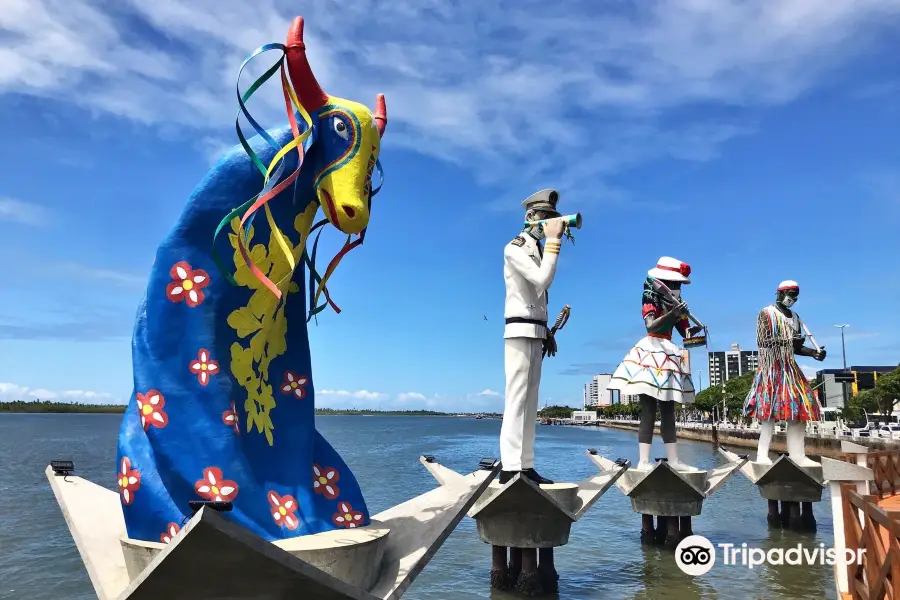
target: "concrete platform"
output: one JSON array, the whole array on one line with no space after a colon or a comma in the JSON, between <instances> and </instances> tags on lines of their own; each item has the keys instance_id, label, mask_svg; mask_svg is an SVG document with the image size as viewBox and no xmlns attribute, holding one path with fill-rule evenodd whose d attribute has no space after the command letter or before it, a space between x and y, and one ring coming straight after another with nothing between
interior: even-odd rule
<instances>
[{"instance_id":1,"label":"concrete platform","mask_svg":"<svg viewBox=\"0 0 900 600\"><path fill-rule=\"evenodd\" d=\"M822 498L822 492L825 486L825 478L820 464L810 467L801 467L786 455L782 455L771 464L748 461L741 469L742 473L753 483L757 486L762 497L767 500L793 502L819 502ZM732 452L720 447L720 454L732 460L736 455Z\"/></svg>"},{"instance_id":2,"label":"concrete platform","mask_svg":"<svg viewBox=\"0 0 900 600\"><path fill-rule=\"evenodd\" d=\"M660 461L649 470L629 469L618 480L616 484L623 493L631 499L633 511L645 515L675 517L693 517L701 514L702 502L716 491L736 472L747 462L748 458L736 456L729 464L707 471L676 471L665 461ZM615 467L615 462L589 449L588 456L602 471Z\"/></svg>"},{"instance_id":3,"label":"concrete platform","mask_svg":"<svg viewBox=\"0 0 900 600\"><path fill-rule=\"evenodd\" d=\"M204 507L166 544L128 540L118 494L78 477L56 477L50 467L45 471L99 599L104 600L159 600L234 600L300 598L307 600L396 600L402 595L496 475L499 464L466 475L372 517L373 524L368 527L323 534L270 543L231 523L227 518Z\"/></svg>"},{"instance_id":4,"label":"concrete platform","mask_svg":"<svg viewBox=\"0 0 900 600\"><path fill-rule=\"evenodd\" d=\"M360 568L360 565L381 565L390 529L379 521L372 520L369 526L343 530L336 530L273 542L275 546L332 576L354 587L365 590L371 589L377 582L379 571L374 569ZM136 579L150 564L155 557L166 548L167 544L122 538L121 544L130 581Z\"/></svg>"},{"instance_id":5,"label":"concrete platform","mask_svg":"<svg viewBox=\"0 0 900 600\"><path fill-rule=\"evenodd\" d=\"M622 475L627 469L627 463L621 466L614 463L611 467L600 474L576 483L563 482L544 485L539 485L519 474L503 485L496 481L490 484L468 513L476 522L480 539L494 546L517 548L552 548L567 544L571 525L582 517L594 504ZM461 475L424 456L419 459L438 482L444 485L454 484Z\"/></svg>"}]
</instances>

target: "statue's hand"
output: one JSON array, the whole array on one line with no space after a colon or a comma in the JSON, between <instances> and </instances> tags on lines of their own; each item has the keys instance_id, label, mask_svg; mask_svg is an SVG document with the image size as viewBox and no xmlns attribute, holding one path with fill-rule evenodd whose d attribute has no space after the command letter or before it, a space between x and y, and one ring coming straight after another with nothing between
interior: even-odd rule
<instances>
[{"instance_id":1,"label":"statue's hand","mask_svg":"<svg viewBox=\"0 0 900 600\"><path fill-rule=\"evenodd\" d=\"M695 327L691 327L688 331L688 336L692 337L698 334L704 330L705 329L701 326L693 326Z\"/></svg>"},{"instance_id":2,"label":"statue's hand","mask_svg":"<svg viewBox=\"0 0 900 600\"><path fill-rule=\"evenodd\" d=\"M817 351L814 357L816 361L823 361L826 357L826 351L823 347L821 349Z\"/></svg>"},{"instance_id":3,"label":"statue's hand","mask_svg":"<svg viewBox=\"0 0 900 600\"><path fill-rule=\"evenodd\" d=\"M543 341L543 350L542 352L543 356L555 356L557 352L557 345L555 339L555 337L548 329L547 336Z\"/></svg>"}]
</instances>

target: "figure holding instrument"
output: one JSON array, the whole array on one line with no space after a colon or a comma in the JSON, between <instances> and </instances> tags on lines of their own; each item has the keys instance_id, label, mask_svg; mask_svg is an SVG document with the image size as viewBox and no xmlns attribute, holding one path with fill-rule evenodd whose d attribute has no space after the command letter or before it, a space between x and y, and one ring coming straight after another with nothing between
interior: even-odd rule
<instances>
[{"instance_id":1,"label":"figure holding instrument","mask_svg":"<svg viewBox=\"0 0 900 600\"><path fill-rule=\"evenodd\" d=\"M771 464L768 454L776 419L787 421L786 438L789 457L802 468L819 464L805 456L805 425L807 421L816 421L821 419L819 407L808 381L796 362L795 355L811 357L820 362L826 358L826 349L818 346L806 326L792 308L798 299L800 290L797 281L786 280L777 287L775 303L762 309L758 315L757 332L759 355L759 366L750 391L745 402L744 415L750 417L755 416L760 426L760 435L756 463ZM813 348L803 345L806 337L810 338Z\"/></svg>"},{"instance_id":2,"label":"figure holding instrument","mask_svg":"<svg viewBox=\"0 0 900 600\"><path fill-rule=\"evenodd\" d=\"M504 277L506 288L505 315L505 407L500 437L500 449L502 468L499 478L501 484L508 482L517 472L539 484L548 484L554 482L539 475L534 468L534 442L543 355L554 356L556 352L555 332L548 329L548 290L555 277L562 236L572 224L580 226L580 218L569 222L557 210L559 195L556 190L546 189L533 194L521 204L525 210L525 229L512 241L506 245L504 253ZM557 329L564 324L562 316ZM541 245L545 237L547 246Z\"/></svg>"},{"instance_id":3,"label":"figure holding instrument","mask_svg":"<svg viewBox=\"0 0 900 600\"><path fill-rule=\"evenodd\" d=\"M692 316L681 296L681 287L690 283L691 268L688 264L671 257L661 257L654 268L648 271L642 295L642 315L647 333L628 353L613 375L607 389L618 389L622 395L639 395L642 409L639 431L639 469L650 470L653 466L650 458L655 419L658 405L661 419L660 429L669 465L679 471L697 471L694 467L685 464L678 459L675 425L675 403L693 404L695 392L688 366L683 359L682 351L672 341L672 332L675 328L684 339L694 339L697 345L705 345L705 336L693 337L706 330L705 326ZM691 328L691 319L697 324Z\"/></svg>"}]
</instances>

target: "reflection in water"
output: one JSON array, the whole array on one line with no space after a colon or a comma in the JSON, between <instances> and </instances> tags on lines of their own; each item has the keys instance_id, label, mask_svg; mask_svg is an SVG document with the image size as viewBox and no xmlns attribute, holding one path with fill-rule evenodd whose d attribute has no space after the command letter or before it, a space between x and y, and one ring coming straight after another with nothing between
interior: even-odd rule
<instances>
[{"instance_id":1,"label":"reflection in water","mask_svg":"<svg viewBox=\"0 0 900 600\"><path fill-rule=\"evenodd\" d=\"M710 582L702 577L693 577L685 574L678 567L675 560L673 550L658 546L641 545L642 551L638 564L632 567L639 571L644 588L630 596L636 600L676 600L715 599L719 597Z\"/></svg>"}]
</instances>

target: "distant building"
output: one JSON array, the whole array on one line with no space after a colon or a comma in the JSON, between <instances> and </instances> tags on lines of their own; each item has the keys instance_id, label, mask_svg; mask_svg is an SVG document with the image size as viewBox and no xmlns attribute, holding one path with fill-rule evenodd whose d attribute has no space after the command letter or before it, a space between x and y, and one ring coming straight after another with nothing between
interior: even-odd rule
<instances>
[{"instance_id":1,"label":"distant building","mask_svg":"<svg viewBox=\"0 0 900 600\"><path fill-rule=\"evenodd\" d=\"M613 405L614 391L607 388L611 382L612 374L601 374L593 376L591 381L584 385L584 402L583 406L585 410L592 407L601 407ZM614 397L618 397L617 390Z\"/></svg>"},{"instance_id":2,"label":"distant building","mask_svg":"<svg viewBox=\"0 0 900 600\"><path fill-rule=\"evenodd\" d=\"M593 422L598 420L596 411L573 411L571 419L576 423Z\"/></svg>"},{"instance_id":3,"label":"distant building","mask_svg":"<svg viewBox=\"0 0 900 600\"><path fill-rule=\"evenodd\" d=\"M846 383L848 399L855 396L861 391L874 388L879 374L889 373L897 369L897 366L851 366L846 369L825 369L817 372L813 385L818 387L816 391L817 398L823 407L844 408L844 382L835 381L835 376L846 374L854 379Z\"/></svg>"},{"instance_id":4,"label":"distant building","mask_svg":"<svg viewBox=\"0 0 900 600\"><path fill-rule=\"evenodd\" d=\"M731 345L731 351L712 352L708 353L709 386L722 386L724 382L747 373L752 373L757 369L759 362L758 351L741 350L737 343Z\"/></svg>"}]
</instances>

